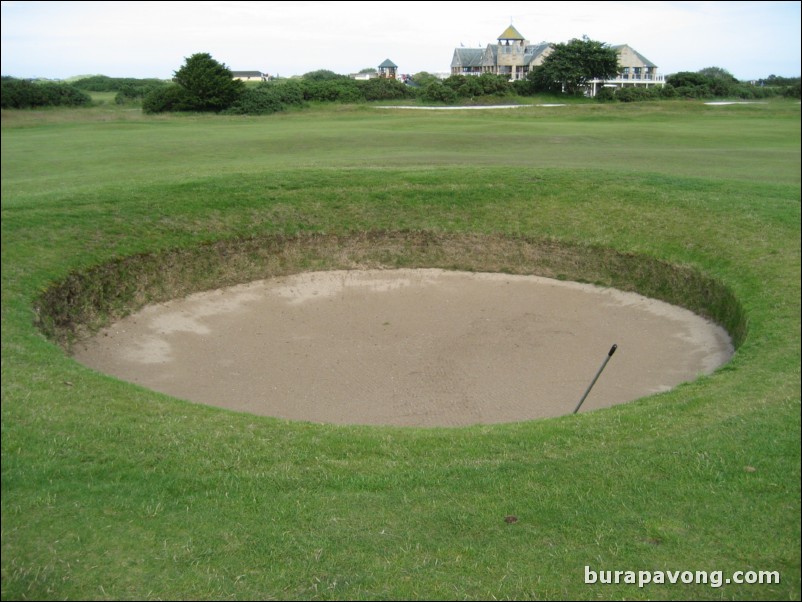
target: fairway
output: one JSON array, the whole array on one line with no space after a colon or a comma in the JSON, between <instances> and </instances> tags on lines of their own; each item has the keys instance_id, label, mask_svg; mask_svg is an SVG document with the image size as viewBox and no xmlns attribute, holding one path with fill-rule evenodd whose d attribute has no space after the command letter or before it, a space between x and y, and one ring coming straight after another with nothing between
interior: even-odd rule
<instances>
[{"instance_id":1,"label":"fairway","mask_svg":"<svg viewBox=\"0 0 802 602\"><path fill-rule=\"evenodd\" d=\"M686 101L522 107L513 110L425 111L334 105L263 117L148 115L123 107L2 112L2 599L800 599L800 104L775 98L765 104L708 105ZM576 415L432 428L345 424L254 415L191 402L103 374L76 361L71 355L89 335L148 306L226 287L335 270L439 270L520 278L535 276L623 291L678 306L727 329L735 349L730 362L664 392ZM720 572L724 580L670 584L586 583L588 570ZM614 339L595 352L577 389L580 395ZM777 573L772 583L737 583L736 573Z\"/></svg>"}]
</instances>

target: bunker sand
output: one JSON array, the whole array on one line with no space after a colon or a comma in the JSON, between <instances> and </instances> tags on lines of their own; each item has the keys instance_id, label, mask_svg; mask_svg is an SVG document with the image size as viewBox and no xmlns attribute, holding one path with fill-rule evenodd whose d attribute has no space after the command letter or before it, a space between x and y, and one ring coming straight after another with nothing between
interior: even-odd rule
<instances>
[{"instance_id":1,"label":"bunker sand","mask_svg":"<svg viewBox=\"0 0 802 602\"><path fill-rule=\"evenodd\" d=\"M580 410L586 412L667 390L715 370L731 357L733 350L727 331L687 310L635 294L540 277L425 270L316 271L197 294L147 308L103 330L74 351L76 360L103 373L187 400L276 418L343 424L422 426L453 426L522 421L571 413L614 342L619 348Z\"/></svg>"}]
</instances>

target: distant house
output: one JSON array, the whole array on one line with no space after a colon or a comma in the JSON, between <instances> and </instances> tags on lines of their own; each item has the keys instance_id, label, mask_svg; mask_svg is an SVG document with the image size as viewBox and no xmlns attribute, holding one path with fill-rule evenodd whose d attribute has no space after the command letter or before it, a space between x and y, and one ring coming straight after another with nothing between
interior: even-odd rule
<instances>
[{"instance_id":1,"label":"distant house","mask_svg":"<svg viewBox=\"0 0 802 602\"><path fill-rule=\"evenodd\" d=\"M383 78L387 78L396 79L397 75L398 66L389 59L388 58L378 66L378 73L379 77Z\"/></svg>"},{"instance_id":2,"label":"distant house","mask_svg":"<svg viewBox=\"0 0 802 602\"><path fill-rule=\"evenodd\" d=\"M245 81L267 81L269 78L268 74L257 71L232 71L232 75L234 79Z\"/></svg>"},{"instance_id":3,"label":"distant house","mask_svg":"<svg viewBox=\"0 0 802 602\"><path fill-rule=\"evenodd\" d=\"M384 78L397 79L398 77L397 71L398 66L389 59L387 59L379 65L375 71L366 68L358 73L351 73L350 78L358 80L368 80L378 78Z\"/></svg>"},{"instance_id":4,"label":"distant house","mask_svg":"<svg viewBox=\"0 0 802 602\"><path fill-rule=\"evenodd\" d=\"M545 59L553 50L553 44L545 42L532 44L511 24L497 39L497 44L488 44L486 48L455 48L451 64L451 75L479 75L486 73L507 76L510 81L523 80L536 67L542 64ZM586 93L593 97L601 87L639 87L662 86L664 82L662 75L658 75L657 66L626 44L611 47L618 53L618 60L621 71L614 79L592 81Z\"/></svg>"}]
</instances>

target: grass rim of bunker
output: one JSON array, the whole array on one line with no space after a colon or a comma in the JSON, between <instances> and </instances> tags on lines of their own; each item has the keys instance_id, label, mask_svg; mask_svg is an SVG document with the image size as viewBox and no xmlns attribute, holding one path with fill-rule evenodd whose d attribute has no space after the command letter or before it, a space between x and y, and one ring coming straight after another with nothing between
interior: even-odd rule
<instances>
[{"instance_id":1,"label":"grass rim of bunker","mask_svg":"<svg viewBox=\"0 0 802 602\"><path fill-rule=\"evenodd\" d=\"M736 351L747 336L747 318L742 306L724 283L691 267L602 247L520 236L469 234L450 234L426 231L371 231L340 234L313 234L281 235L221 240L185 248L126 256L73 273L47 287L34 302L36 326L48 337L66 349L105 326L150 304L184 297L193 293L301 272L352 269L422 268L531 275L598 285L636 293L681 307L721 325L729 334Z\"/></svg>"}]
</instances>

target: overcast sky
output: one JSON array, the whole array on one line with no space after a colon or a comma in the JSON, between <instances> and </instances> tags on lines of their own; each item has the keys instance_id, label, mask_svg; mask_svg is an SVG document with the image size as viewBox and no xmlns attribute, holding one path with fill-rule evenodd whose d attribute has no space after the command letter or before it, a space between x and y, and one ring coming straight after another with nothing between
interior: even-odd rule
<instances>
[{"instance_id":1,"label":"overcast sky","mask_svg":"<svg viewBox=\"0 0 802 602\"><path fill-rule=\"evenodd\" d=\"M205 51L233 70L257 70L274 75L289 76L323 68L345 74L378 65L389 57L403 73L448 72L455 46L478 47L494 42L511 22L530 42L564 42L584 36L613 45L627 43L658 66L658 72L666 75L679 71L694 71L711 66L724 68L740 80L759 79L772 74L789 77L800 76L800 2L648 1L499 2L314 2L187 1L179 2L74 2L2 1L2 75L62 79L77 75L100 74L117 77L170 78L189 55Z\"/></svg>"}]
</instances>

